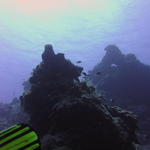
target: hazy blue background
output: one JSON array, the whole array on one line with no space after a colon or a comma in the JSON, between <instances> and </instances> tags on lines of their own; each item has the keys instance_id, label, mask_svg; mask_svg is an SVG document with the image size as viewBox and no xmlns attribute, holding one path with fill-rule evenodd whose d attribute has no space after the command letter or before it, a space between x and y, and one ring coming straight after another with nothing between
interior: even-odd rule
<instances>
[{"instance_id":1,"label":"hazy blue background","mask_svg":"<svg viewBox=\"0 0 150 150\"><path fill-rule=\"evenodd\" d=\"M10 102L14 96L20 95L22 91L22 82L29 77L32 70L41 60L41 55L44 45L48 43L51 43L56 51L65 53L66 57L75 62L82 59L82 65L86 71L91 69L95 64L99 62L104 55L104 48L109 44L117 44L124 53L135 53L139 59L146 64L150 64L150 4L150 0L92 0L86 1L72 0L55 0L55 2L52 0L40 0L37 5L35 0L28 1L10 0L0 0L0 102Z\"/></svg>"}]
</instances>

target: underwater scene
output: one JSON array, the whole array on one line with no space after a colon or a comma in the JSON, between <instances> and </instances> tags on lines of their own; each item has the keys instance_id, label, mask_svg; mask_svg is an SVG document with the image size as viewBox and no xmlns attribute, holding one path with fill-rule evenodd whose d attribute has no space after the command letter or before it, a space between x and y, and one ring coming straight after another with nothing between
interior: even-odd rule
<instances>
[{"instance_id":1,"label":"underwater scene","mask_svg":"<svg viewBox=\"0 0 150 150\"><path fill-rule=\"evenodd\" d=\"M150 1L146 0L46 0L0 0L0 150L150 150L150 28Z\"/></svg>"}]
</instances>

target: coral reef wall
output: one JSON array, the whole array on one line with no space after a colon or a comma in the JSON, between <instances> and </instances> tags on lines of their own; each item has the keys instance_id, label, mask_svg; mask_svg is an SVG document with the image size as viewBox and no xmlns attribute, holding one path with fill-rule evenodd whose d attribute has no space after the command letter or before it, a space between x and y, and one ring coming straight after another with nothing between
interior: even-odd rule
<instances>
[{"instance_id":1,"label":"coral reef wall","mask_svg":"<svg viewBox=\"0 0 150 150\"><path fill-rule=\"evenodd\" d=\"M86 82L81 82L79 78L83 69L82 67L76 66L69 61L65 59L64 54L59 53L55 55L52 45L46 45L44 51L42 55L42 62L34 69L30 78L29 79L30 87L26 93L25 91L21 97L20 97L23 109L31 117L29 122L34 129L36 129L42 139L42 150L50 149L54 150L58 149L71 150L108 150L112 149L119 150L136 150L137 145L138 143L136 133L137 125L137 121L136 116L129 112L118 107L112 107L104 103L103 99L99 98L96 92L95 93L95 88L91 86L87 86Z\"/></svg>"},{"instance_id":2,"label":"coral reef wall","mask_svg":"<svg viewBox=\"0 0 150 150\"><path fill-rule=\"evenodd\" d=\"M95 66L95 67L90 74L90 78L93 83L98 91L101 92L112 105L118 105L124 108L132 111L137 114L140 124L139 124L145 138L143 142L148 140L150 143L150 134L149 130L150 122L149 117L150 119L150 113L149 109L150 103L150 66L144 64L139 61L134 54L126 54L128 55L122 54L122 53L117 46L113 45L110 45L105 48L106 53L101 62ZM98 75L97 72L101 72Z\"/></svg>"}]
</instances>

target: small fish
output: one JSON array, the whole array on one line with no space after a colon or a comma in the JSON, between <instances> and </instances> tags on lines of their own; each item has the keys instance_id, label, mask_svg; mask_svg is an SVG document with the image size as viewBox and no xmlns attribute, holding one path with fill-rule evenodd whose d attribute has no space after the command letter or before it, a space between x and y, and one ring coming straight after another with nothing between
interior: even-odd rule
<instances>
[{"instance_id":1,"label":"small fish","mask_svg":"<svg viewBox=\"0 0 150 150\"><path fill-rule=\"evenodd\" d=\"M89 75L85 72L82 72L83 75L87 76Z\"/></svg>"},{"instance_id":2,"label":"small fish","mask_svg":"<svg viewBox=\"0 0 150 150\"><path fill-rule=\"evenodd\" d=\"M110 102L114 103L116 101L114 99L110 99Z\"/></svg>"},{"instance_id":3,"label":"small fish","mask_svg":"<svg viewBox=\"0 0 150 150\"><path fill-rule=\"evenodd\" d=\"M111 64L111 67L117 67L119 66L115 64Z\"/></svg>"},{"instance_id":4,"label":"small fish","mask_svg":"<svg viewBox=\"0 0 150 150\"><path fill-rule=\"evenodd\" d=\"M82 61L78 61L75 63L82 63Z\"/></svg>"},{"instance_id":5,"label":"small fish","mask_svg":"<svg viewBox=\"0 0 150 150\"><path fill-rule=\"evenodd\" d=\"M97 72L96 75L101 75L101 72Z\"/></svg>"}]
</instances>

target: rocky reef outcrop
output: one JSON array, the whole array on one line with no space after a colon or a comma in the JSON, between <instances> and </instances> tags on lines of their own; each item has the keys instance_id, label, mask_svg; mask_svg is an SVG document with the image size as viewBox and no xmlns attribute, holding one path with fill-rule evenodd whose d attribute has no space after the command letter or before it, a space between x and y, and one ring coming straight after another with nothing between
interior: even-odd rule
<instances>
[{"instance_id":1,"label":"rocky reef outcrop","mask_svg":"<svg viewBox=\"0 0 150 150\"><path fill-rule=\"evenodd\" d=\"M149 130L150 122L150 113L149 109L150 103L150 66L144 64L139 61L134 54L130 54L124 55L121 51L117 46L113 45L110 45L105 48L106 53L101 62L95 66L95 67L90 74L90 78L93 83L98 91L100 91L105 96L108 101L106 101L114 105L118 105L124 108L132 111L138 116L139 122L139 126L142 132L143 136L142 141L146 141L150 143L150 134ZM99 72L99 74L96 73Z\"/></svg>"},{"instance_id":2,"label":"rocky reef outcrop","mask_svg":"<svg viewBox=\"0 0 150 150\"><path fill-rule=\"evenodd\" d=\"M46 45L44 51L42 55L42 62L34 69L30 78L29 77L30 89L26 92L20 97L23 109L29 114L30 118L29 122L37 131L40 135L42 139L42 149L44 150L48 149L57 150L101 150L109 150L113 149L118 150L136 150L138 142L136 134L137 126L137 121L136 117L132 113L122 109L118 107L113 107L108 105L104 102L102 98L98 97L94 87L90 86L87 86L86 82L81 82L79 78L83 69L82 68L71 63L69 60L65 59L64 54L58 53L56 55L51 45Z\"/></svg>"},{"instance_id":3,"label":"rocky reef outcrop","mask_svg":"<svg viewBox=\"0 0 150 150\"><path fill-rule=\"evenodd\" d=\"M124 101L124 99L130 99L130 103L131 102L140 103L144 101L148 104L150 104L149 98L150 94L149 92L150 84L150 66L144 64L139 61L134 54L128 54L126 55L122 54L118 47L117 47L113 45L112 45L105 47L106 53L102 60L93 70L91 74L91 78L96 87L102 91L109 93L111 97L118 98L118 97L123 100L122 103L128 103L129 101ZM101 75L97 75L96 72L101 72Z\"/></svg>"},{"instance_id":4,"label":"rocky reef outcrop","mask_svg":"<svg viewBox=\"0 0 150 150\"><path fill-rule=\"evenodd\" d=\"M24 123L28 122L28 118L27 114L22 111L20 101L18 98L14 98L11 103L6 104L2 103L0 103L0 130L6 129L7 128L15 124L24 122Z\"/></svg>"}]
</instances>

